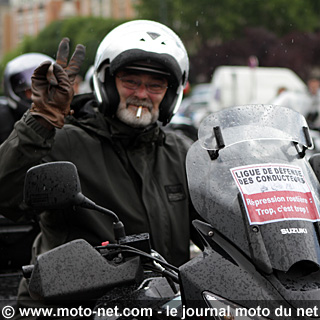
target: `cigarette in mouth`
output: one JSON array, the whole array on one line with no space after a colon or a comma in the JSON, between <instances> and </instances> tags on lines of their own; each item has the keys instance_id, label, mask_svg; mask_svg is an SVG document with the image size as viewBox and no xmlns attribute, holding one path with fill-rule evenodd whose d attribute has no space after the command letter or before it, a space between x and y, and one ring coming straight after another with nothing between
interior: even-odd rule
<instances>
[{"instance_id":1,"label":"cigarette in mouth","mask_svg":"<svg viewBox=\"0 0 320 320\"><path fill-rule=\"evenodd\" d=\"M136 118L140 118L142 111L142 106L139 106L137 110L136 117Z\"/></svg>"}]
</instances>

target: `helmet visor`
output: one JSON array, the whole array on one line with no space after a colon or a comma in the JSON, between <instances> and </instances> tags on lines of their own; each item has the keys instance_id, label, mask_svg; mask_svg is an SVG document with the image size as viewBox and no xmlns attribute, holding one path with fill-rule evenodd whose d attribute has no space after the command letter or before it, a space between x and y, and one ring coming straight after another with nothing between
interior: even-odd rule
<instances>
[{"instance_id":1,"label":"helmet visor","mask_svg":"<svg viewBox=\"0 0 320 320\"><path fill-rule=\"evenodd\" d=\"M167 69L164 68L164 66L158 63L145 61L137 61L139 62L129 64L129 65L124 66L124 69L133 70L143 72L153 73L163 75L169 76L170 74Z\"/></svg>"},{"instance_id":2,"label":"helmet visor","mask_svg":"<svg viewBox=\"0 0 320 320\"><path fill-rule=\"evenodd\" d=\"M13 91L14 91L19 97L21 93L28 89L31 89L31 77L33 73L35 68L30 68L23 71L12 76L10 80Z\"/></svg>"}]
</instances>

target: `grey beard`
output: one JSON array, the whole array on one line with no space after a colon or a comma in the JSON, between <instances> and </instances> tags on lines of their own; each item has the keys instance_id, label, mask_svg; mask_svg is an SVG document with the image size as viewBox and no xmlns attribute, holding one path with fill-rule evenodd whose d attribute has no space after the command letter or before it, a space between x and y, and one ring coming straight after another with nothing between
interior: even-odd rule
<instances>
[{"instance_id":1,"label":"grey beard","mask_svg":"<svg viewBox=\"0 0 320 320\"><path fill-rule=\"evenodd\" d=\"M155 113L146 113L142 114L140 118L137 118L135 114L127 108L123 109L118 108L116 115L119 120L128 125L135 128L143 128L148 126L151 124L155 123L157 121L159 114L159 110Z\"/></svg>"}]
</instances>

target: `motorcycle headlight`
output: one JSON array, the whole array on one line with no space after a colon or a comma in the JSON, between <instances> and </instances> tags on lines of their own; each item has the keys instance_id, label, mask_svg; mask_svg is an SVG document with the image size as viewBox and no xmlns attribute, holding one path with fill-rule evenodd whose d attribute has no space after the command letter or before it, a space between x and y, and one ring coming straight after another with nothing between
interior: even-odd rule
<instances>
[{"instance_id":1,"label":"motorcycle headlight","mask_svg":"<svg viewBox=\"0 0 320 320\"><path fill-rule=\"evenodd\" d=\"M254 308L246 308L236 304L219 296L207 291L203 292L203 297L209 308L207 316L211 316L215 319L234 320L239 320L237 319L246 320L268 320L267 316L268 317L271 313L269 309L258 306Z\"/></svg>"}]
</instances>

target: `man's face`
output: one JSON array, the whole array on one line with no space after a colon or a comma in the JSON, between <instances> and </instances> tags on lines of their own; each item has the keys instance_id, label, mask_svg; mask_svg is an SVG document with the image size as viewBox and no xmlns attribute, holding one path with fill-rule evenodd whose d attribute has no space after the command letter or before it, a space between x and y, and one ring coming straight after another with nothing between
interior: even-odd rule
<instances>
[{"instance_id":1,"label":"man's face","mask_svg":"<svg viewBox=\"0 0 320 320\"><path fill-rule=\"evenodd\" d=\"M157 121L159 116L159 106L167 90L168 82L164 76L156 74L139 72L123 71L119 71L116 75L116 85L120 98L120 102L116 114L119 120L133 127L145 127Z\"/></svg>"}]
</instances>

